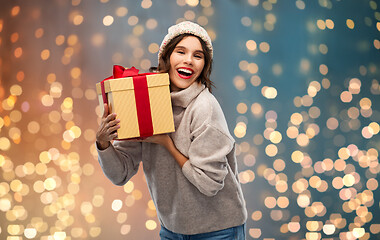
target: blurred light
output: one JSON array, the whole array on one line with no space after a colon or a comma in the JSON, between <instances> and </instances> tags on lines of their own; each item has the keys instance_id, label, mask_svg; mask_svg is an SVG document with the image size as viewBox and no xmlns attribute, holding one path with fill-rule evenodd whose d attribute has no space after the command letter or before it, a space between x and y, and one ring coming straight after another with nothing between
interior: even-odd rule
<instances>
[{"instance_id":1,"label":"blurred light","mask_svg":"<svg viewBox=\"0 0 380 240\"><path fill-rule=\"evenodd\" d=\"M243 122L239 122L236 126L234 130L234 133L237 138L243 138L245 136L247 127L246 128L246 124Z\"/></svg>"},{"instance_id":2,"label":"blurred light","mask_svg":"<svg viewBox=\"0 0 380 240\"><path fill-rule=\"evenodd\" d=\"M301 0L297 0L295 3L297 8L301 10L304 10L305 8L305 2Z\"/></svg>"},{"instance_id":3,"label":"blurred light","mask_svg":"<svg viewBox=\"0 0 380 240\"><path fill-rule=\"evenodd\" d=\"M117 8L115 13L118 17L122 17L126 16L128 12L128 8L124 7L120 7L118 8Z\"/></svg>"},{"instance_id":4,"label":"blurred light","mask_svg":"<svg viewBox=\"0 0 380 240\"><path fill-rule=\"evenodd\" d=\"M248 0L248 3L253 6L258 6L259 2L259 0Z\"/></svg>"},{"instance_id":5,"label":"blurred light","mask_svg":"<svg viewBox=\"0 0 380 240\"><path fill-rule=\"evenodd\" d=\"M103 34L97 33L93 35L91 39L91 42L93 46L100 47L104 44L105 39Z\"/></svg>"},{"instance_id":6,"label":"blurred light","mask_svg":"<svg viewBox=\"0 0 380 240\"><path fill-rule=\"evenodd\" d=\"M353 20L349 19L347 19L346 22L347 27L351 29L353 29L355 25Z\"/></svg>"},{"instance_id":7,"label":"blurred light","mask_svg":"<svg viewBox=\"0 0 380 240\"><path fill-rule=\"evenodd\" d=\"M64 232L55 232L54 235L54 240L64 240L66 237L66 233Z\"/></svg>"},{"instance_id":8,"label":"blurred light","mask_svg":"<svg viewBox=\"0 0 380 240\"><path fill-rule=\"evenodd\" d=\"M352 231L355 238L362 238L360 237L364 236L365 232L365 229L363 228L354 228L353 231Z\"/></svg>"},{"instance_id":9,"label":"blurred light","mask_svg":"<svg viewBox=\"0 0 380 240\"><path fill-rule=\"evenodd\" d=\"M328 68L325 64L321 64L319 67L319 70L322 75L326 75L328 72Z\"/></svg>"},{"instance_id":10,"label":"blurred light","mask_svg":"<svg viewBox=\"0 0 380 240\"><path fill-rule=\"evenodd\" d=\"M112 16L108 15L103 18L103 23L105 26L109 26L112 25L113 21L114 23L114 18Z\"/></svg>"},{"instance_id":11,"label":"blurred light","mask_svg":"<svg viewBox=\"0 0 380 240\"><path fill-rule=\"evenodd\" d=\"M41 54L41 59L43 60L47 60L50 56L50 51L47 49L46 49L42 51Z\"/></svg>"},{"instance_id":12,"label":"blurred light","mask_svg":"<svg viewBox=\"0 0 380 240\"><path fill-rule=\"evenodd\" d=\"M282 65L280 64L275 64L272 66L272 70L273 74L277 76L282 75L283 69L282 70Z\"/></svg>"},{"instance_id":13,"label":"blurred light","mask_svg":"<svg viewBox=\"0 0 380 240\"><path fill-rule=\"evenodd\" d=\"M155 29L157 27L158 23L156 19L150 18L152 19L148 19L146 23L146 27L151 30Z\"/></svg>"},{"instance_id":14,"label":"blurred light","mask_svg":"<svg viewBox=\"0 0 380 240\"><path fill-rule=\"evenodd\" d=\"M194 7L198 5L199 4L199 0L186 0L186 2L189 6Z\"/></svg>"},{"instance_id":15,"label":"blurred light","mask_svg":"<svg viewBox=\"0 0 380 240\"><path fill-rule=\"evenodd\" d=\"M12 17L14 17L18 15L20 11L20 6L15 6L11 9L11 13Z\"/></svg>"},{"instance_id":16,"label":"blurred light","mask_svg":"<svg viewBox=\"0 0 380 240\"><path fill-rule=\"evenodd\" d=\"M245 89L246 87L245 80L240 76L236 76L233 81L236 88L237 89L241 91Z\"/></svg>"},{"instance_id":17,"label":"blurred light","mask_svg":"<svg viewBox=\"0 0 380 240\"><path fill-rule=\"evenodd\" d=\"M238 112L238 113L243 114L247 112L248 108L246 104L244 103L239 103L236 108Z\"/></svg>"},{"instance_id":18,"label":"blurred light","mask_svg":"<svg viewBox=\"0 0 380 240\"><path fill-rule=\"evenodd\" d=\"M339 123L337 119L333 117L332 117L328 119L326 123L327 127L331 130L335 130L338 127Z\"/></svg>"},{"instance_id":19,"label":"blurred light","mask_svg":"<svg viewBox=\"0 0 380 240\"><path fill-rule=\"evenodd\" d=\"M133 26L137 24L139 20L137 16L132 16L128 18L128 24L131 26Z\"/></svg>"},{"instance_id":20,"label":"blurred light","mask_svg":"<svg viewBox=\"0 0 380 240\"><path fill-rule=\"evenodd\" d=\"M318 21L317 19L317 25L319 29L324 30L326 28L325 21L319 19Z\"/></svg>"},{"instance_id":21,"label":"blurred light","mask_svg":"<svg viewBox=\"0 0 380 240\"><path fill-rule=\"evenodd\" d=\"M266 42L261 42L259 45L259 49L264 53L265 53L269 52L270 48L270 45Z\"/></svg>"},{"instance_id":22,"label":"blurred light","mask_svg":"<svg viewBox=\"0 0 380 240\"><path fill-rule=\"evenodd\" d=\"M343 91L340 96L342 102L343 102L347 103L352 101L352 94L348 91Z\"/></svg>"},{"instance_id":23,"label":"blurred light","mask_svg":"<svg viewBox=\"0 0 380 240\"><path fill-rule=\"evenodd\" d=\"M145 9L147 9L151 7L152 5L152 1L150 0L143 0L141 3L141 7Z\"/></svg>"},{"instance_id":24,"label":"blurred light","mask_svg":"<svg viewBox=\"0 0 380 240\"><path fill-rule=\"evenodd\" d=\"M257 87L258 86L260 85L261 81L260 77L256 75L255 75L251 77L250 81L252 85Z\"/></svg>"},{"instance_id":25,"label":"blurred light","mask_svg":"<svg viewBox=\"0 0 380 240\"><path fill-rule=\"evenodd\" d=\"M131 226L126 224L121 226L121 231L120 231L122 235L126 235L129 234L130 230L131 230Z\"/></svg>"},{"instance_id":26,"label":"blurred light","mask_svg":"<svg viewBox=\"0 0 380 240\"><path fill-rule=\"evenodd\" d=\"M257 46L256 42L252 40L248 40L246 43L246 46L248 50L252 51L256 50Z\"/></svg>"},{"instance_id":27,"label":"blurred light","mask_svg":"<svg viewBox=\"0 0 380 240\"><path fill-rule=\"evenodd\" d=\"M331 19L327 19L326 22L326 27L330 29L333 29L334 27L334 23Z\"/></svg>"},{"instance_id":28,"label":"blurred light","mask_svg":"<svg viewBox=\"0 0 380 240\"><path fill-rule=\"evenodd\" d=\"M149 230L153 230L157 228L157 223L153 220L149 220L145 222L147 223L145 224L147 229Z\"/></svg>"},{"instance_id":29,"label":"blurred light","mask_svg":"<svg viewBox=\"0 0 380 240\"><path fill-rule=\"evenodd\" d=\"M26 228L24 231L24 236L29 239L31 239L35 238L37 234L37 230L34 228Z\"/></svg>"},{"instance_id":30,"label":"blurred light","mask_svg":"<svg viewBox=\"0 0 380 240\"><path fill-rule=\"evenodd\" d=\"M112 210L117 212L118 211L122 208L122 204L123 205L121 200L117 199L113 201L112 204Z\"/></svg>"},{"instance_id":31,"label":"blurred light","mask_svg":"<svg viewBox=\"0 0 380 240\"><path fill-rule=\"evenodd\" d=\"M300 226L299 222L291 222L288 224L288 228L290 232L295 233L299 231L300 230Z\"/></svg>"},{"instance_id":32,"label":"blurred light","mask_svg":"<svg viewBox=\"0 0 380 240\"><path fill-rule=\"evenodd\" d=\"M277 89L273 87L270 87L264 86L262 90L262 92L263 96L269 99L275 99L277 96Z\"/></svg>"},{"instance_id":33,"label":"blurred light","mask_svg":"<svg viewBox=\"0 0 380 240\"><path fill-rule=\"evenodd\" d=\"M261 229L259 228L250 228L249 231L249 235L253 238L260 238L261 234Z\"/></svg>"},{"instance_id":34,"label":"blurred light","mask_svg":"<svg viewBox=\"0 0 380 240\"><path fill-rule=\"evenodd\" d=\"M14 51L14 55L16 58L20 58L22 56L23 52L22 48L20 47L16 48Z\"/></svg>"},{"instance_id":35,"label":"blurred light","mask_svg":"<svg viewBox=\"0 0 380 240\"><path fill-rule=\"evenodd\" d=\"M11 146L11 144L8 138L4 137L0 137L0 150L5 151L9 150Z\"/></svg>"},{"instance_id":36,"label":"blurred light","mask_svg":"<svg viewBox=\"0 0 380 240\"><path fill-rule=\"evenodd\" d=\"M79 25L82 24L82 23L84 19L85 18L81 15L79 14L75 16L74 16L73 20L73 24L75 25Z\"/></svg>"},{"instance_id":37,"label":"blurred light","mask_svg":"<svg viewBox=\"0 0 380 240\"><path fill-rule=\"evenodd\" d=\"M250 18L245 16L246 17L242 17L241 20L242 25L248 27L252 24L252 22Z\"/></svg>"}]
</instances>

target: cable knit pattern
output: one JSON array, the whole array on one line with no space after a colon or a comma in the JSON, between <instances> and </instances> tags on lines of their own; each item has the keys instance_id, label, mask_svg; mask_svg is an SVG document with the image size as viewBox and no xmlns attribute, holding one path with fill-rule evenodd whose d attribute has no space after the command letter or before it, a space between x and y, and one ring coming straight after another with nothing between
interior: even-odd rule
<instances>
[{"instance_id":1,"label":"cable knit pattern","mask_svg":"<svg viewBox=\"0 0 380 240\"><path fill-rule=\"evenodd\" d=\"M140 161L142 164L151 196L155 204L160 222L166 228L174 232L184 234L194 234L220 230L243 224L247 218L247 213L244 198L238 178L238 173L235 152L235 142L229 132L222 109L215 98L204 85L195 82L186 89L171 93L176 131L170 135L178 150L189 159L181 169L175 160L165 148L157 144L145 143L134 143L126 141L116 141L108 148L102 151L98 150L100 164L106 176L114 183L120 185L125 184L137 171Z\"/></svg>"}]
</instances>

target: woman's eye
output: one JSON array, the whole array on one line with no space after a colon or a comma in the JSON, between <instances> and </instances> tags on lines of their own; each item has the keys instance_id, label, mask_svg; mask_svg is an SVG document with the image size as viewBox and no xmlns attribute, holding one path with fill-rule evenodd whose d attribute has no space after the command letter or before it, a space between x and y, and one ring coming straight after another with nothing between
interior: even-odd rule
<instances>
[{"instance_id":1,"label":"woman's eye","mask_svg":"<svg viewBox=\"0 0 380 240\"><path fill-rule=\"evenodd\" d=\"M204 58L200 55L195 55L196 58L200 59Z\"/></svg>"}]
</instances>

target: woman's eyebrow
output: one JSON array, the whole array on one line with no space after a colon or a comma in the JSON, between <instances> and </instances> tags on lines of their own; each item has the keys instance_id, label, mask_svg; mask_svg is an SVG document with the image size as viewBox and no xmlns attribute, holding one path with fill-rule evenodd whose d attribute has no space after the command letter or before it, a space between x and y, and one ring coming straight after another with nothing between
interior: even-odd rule
<instances>
[{"instance_id":1,"label":"woman's eyebrow","mask_svg":"<svg viewBox=\"0 0 380 240\"><path fill-rule=\"evenodd\" d=\"M201 50L196 50L195 53L198 54L202 54L204 56L205 55L203 51Z\"/></svg>"},{"instance_id":2,"label":"woman's eyebrow","mask_svg":"<svg viewBox=\"0 0 380 240\"><path fill-rule=\"evenodd\" d=\"M187 47L178 45L174 48L176 48L187 49L185 48Z\"/></svg>"}]
</instances>

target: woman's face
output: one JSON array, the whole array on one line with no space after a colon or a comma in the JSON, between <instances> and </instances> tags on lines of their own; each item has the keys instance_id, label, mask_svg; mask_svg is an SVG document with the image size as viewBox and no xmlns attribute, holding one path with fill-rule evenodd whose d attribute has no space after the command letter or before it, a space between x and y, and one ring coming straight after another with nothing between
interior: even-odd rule
<instances>
[{"instance_id":1,"label":"woman's face","mask_svg":"<svg viewBox=\"0 0 380 240\"><path fill-rule=\"evenodd\" d=\"M171 91L177 91L185 89L198 79L203 69L205 63L203 49L202 51L202 46L198 38L194 36L185 37L177 44L170 57L170 66L169 75L171 83Z\"/></svg>"}]
</instances>

